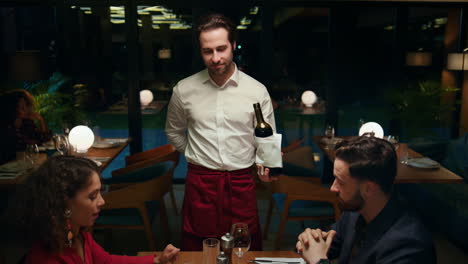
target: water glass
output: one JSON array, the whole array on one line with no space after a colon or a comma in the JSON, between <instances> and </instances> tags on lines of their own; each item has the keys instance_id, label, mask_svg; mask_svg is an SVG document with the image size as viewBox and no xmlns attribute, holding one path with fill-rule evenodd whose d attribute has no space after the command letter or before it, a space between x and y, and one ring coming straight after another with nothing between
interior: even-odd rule
<instances>
[{"instance_id":1,"label":"water glass","mask_svg":"<svg viewBox=\"0 0 468 264\"><path fill-rule=\"evenodd\" d=\"M216 264L216 259L219 254L220 250L220 243L218 239L214 238L208 238L204 240L203 241L203 259L202 263L205 264Z\"/></svg>"},{"instance_id":2,"label":"water glass","mask_svg":"<svg viewBox=\"0 0 468 264\"><path fill-rule=\"evenodd\" d=\"M29 162L30 162L33 166L37 158L38 152L39 154L39 149L37 144L29 144L27 145L26 146L26 151L25 149L26 154L25 156Z\"/></svg>"},{"instance_id":3,"label":"water glass","mask_svg":"<svg viewBox=\"0 0 468 264\"><path fill-rule=\"evenodd\" d=\"M100 142L101 140L100 131L100 127L98 126L93 126L92 129L93 132L95 137L95 142Z\"/></svg>"},{"instance_id":4,"label":"water glass","mask_svg":"<svg viewBox=\"0 0 468 264\"><path fill-rule=\"evenodd\" d=\"M54 139L55 147L61 156L62 155L68 154L68 141L65 135L56 135L52 138Z\"/></svg>"},{"instance_id":5,"label":"water glass","mask_svg":"<svg viewBox=\"0 0 468 264\"><path fill-rule=\"evenodd\" d=\"M398 149L399 145L399 138L398 136L388 135L387 137L387 141L393 144L393 145L396 151Z\"/></svg>"},{"instance_id":6,"label":"water glass","mask_svg":"<svg viewBox=\"0 0 468 264\"><path fill-rule=\"evenodd\" d=\"M334 127L332 125L328 124L325 130L325 135L328 139L332 139L334 137L335 133Z\"/></svg>"},{"instance_id":7,"label":"water glass","mask_svg":"<svg viewBox=\"0 0 468 264\"><path fill-rule=\"evenodd\" d=\"M400 144L398 150L398 155L400 163L405 164L407 164L409 159L409 152L407 144Z\"/></svg>"}]
</instances>

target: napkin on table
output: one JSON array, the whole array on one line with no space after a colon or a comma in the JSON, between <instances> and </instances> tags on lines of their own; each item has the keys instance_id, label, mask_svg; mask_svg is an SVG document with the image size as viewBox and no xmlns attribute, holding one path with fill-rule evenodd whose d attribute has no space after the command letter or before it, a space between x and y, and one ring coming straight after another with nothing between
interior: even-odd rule
<instances>
[{"instance_id":1,"label":"napkin on table","mask_svg":"<svg viewBox=\"0 0 468 264\"><path fill-rule=\"evenodd\" d=\"M306 263L303 258L286 258L268 257L258 257L254 259L257 260L261 260L272 261L271 264L278 263L283 263L287 262L288 263L295 262L303 264L307 264Z\"/></svg>"}]
</instances>

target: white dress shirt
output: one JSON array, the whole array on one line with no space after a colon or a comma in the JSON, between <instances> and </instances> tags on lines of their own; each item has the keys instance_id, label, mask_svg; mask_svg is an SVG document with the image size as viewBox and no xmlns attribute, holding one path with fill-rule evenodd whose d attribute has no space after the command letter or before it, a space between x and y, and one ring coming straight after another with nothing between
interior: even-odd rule
<instances>
[{"instance_id":1,"label":"white dress shirt","mask_svg":"<svg viewBox=\"0 0 468 264\"><path fill-rule=\"evenodd\" d=\"M224 170L229 171L247 168L255 162L254 130L256 123L253 104L258 102L261 106L265 121L269 123L276 132L273 109L270 97L264 85L235 68L234 74L222 86L218 86L210 77L206 69L180 81L174 88L172 96L169 103L166 124L166 133L169 141L179 152L184 153L188 162L215 170Z\"/></svg>"}]
</instances>

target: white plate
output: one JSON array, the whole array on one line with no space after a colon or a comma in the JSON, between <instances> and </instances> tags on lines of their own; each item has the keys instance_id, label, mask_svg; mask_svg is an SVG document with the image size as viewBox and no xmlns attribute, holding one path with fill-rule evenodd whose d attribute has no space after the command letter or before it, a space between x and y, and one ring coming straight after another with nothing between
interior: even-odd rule
<instances>
[{"instance_id":1,"label":"white plate","mask_svg":"<svg viewBox=\"0 0 468 264\"><path fill-rule=\"evenodd\" d=\"M421 158L412 158L407 160L404 164L414 167L419 168L435 169L440 167L440 164L437 162L429 158L425 157Z\"/></svg>"},{"instance_id":2,"label":"white plate","mask_svg":"<svg viewBox=\"0 0 468 264\"><path fill-rule=\"evenodd\" d=\"M92 146L92 147L97 148L102 148L100 149L107 148L111 148L116 147L126 142L127 142L128 139L126 138L106 138L108 139L104 139L97 141L96 140Z\"/></svg>"},{"instance_id":3,"label":"white plate","mask_svg":"<svg viewBox=\"0 0 468 264\"><path fill-rule=\"evenodd\" d=\"M4 164L0 166L0 170L1 172L12 173L17 173L28 169L31 167L31 163L26 161L22 161L16 160Z\"/></svg>"},{"instance_id":4,"label":"white plate","mask_svg":"<svg viewBox=\"0 0 468 264\"><path fill-rule=\"evenodd\" d=\"M102 148L100 149L107 148L112 148L117 146L121 143L110 142L103 141L99 142L95 142L92 146L92 147L97 148Z\"/></svg>"}]
</instances>

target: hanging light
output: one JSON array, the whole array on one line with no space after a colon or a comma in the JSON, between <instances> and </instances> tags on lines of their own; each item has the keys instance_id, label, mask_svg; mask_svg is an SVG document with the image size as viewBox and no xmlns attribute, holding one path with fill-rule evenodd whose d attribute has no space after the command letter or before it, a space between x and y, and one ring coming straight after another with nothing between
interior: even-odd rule
<instances>
[{"instance_id":1,"label":"hanging light","mask_svg":"<svg viewBox=\"0 0 468 264\"><path fill-rule=\"evenodd\" d=\"M68 136L69 142L71 146L75 148L77 153L86 153L91 146L93 145L94 141L94 134L92 130L88 127L86 126L80 125L73 128L72 128Z\"/></svg>"}]
</instances>

